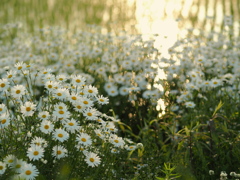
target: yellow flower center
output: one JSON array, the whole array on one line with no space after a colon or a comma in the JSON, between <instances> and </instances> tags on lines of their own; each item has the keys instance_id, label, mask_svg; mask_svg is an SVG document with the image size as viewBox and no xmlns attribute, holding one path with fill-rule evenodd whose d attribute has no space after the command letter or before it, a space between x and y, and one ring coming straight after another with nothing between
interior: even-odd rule
<instances>
[{"instance_id":1,"label":"yellow flower center","mask_svg":"<svg viewBox=\"0 0 240 180\"><path fill-rule=\"evenodd\" d=\"M92 162L96 161L93 159L95 158L93 158L88 159Z\"/></svg>"},{"instance_id":2,"label":"yellow flower center","mask_svg":"<svg viewBox=\"0 0 240 180\"><path fill-rule=\"evenodd\" d=\"M13 163L13 159L9 159L8 162L9 163Z\"/></svg>"},{"instance_id":3,"label":"yellow flower center","mask_svg":"<svg viewBox=\"0 0 240 180\"><path fill-rule=\"evenodd\" d=\"M73 100L77 100L77 97L73 96L72 99Z\"/></svg>"},{"instance_id":4,"label":"yellow flower center","mask_svg":"<svg viewBox=\"0 0 240 180\"><path fill-rule=\"evenodd\" d=\"M46 118L46 115L42 115L42 118Z\"/></svg>"},{"instance_id":5,"label":"yellow flower center","mask_svg":"<svg viewBox=\"0 0 240 180\"><path fill-rule=\"evenodd\" d=\"M58 155L62 154L62 151L58 150L57 152L57 156Z\"/></svg>"},{"instance_id":6,"label":"yellow flower center","mask_svg":"<svg viewBox=\"0 0 240 180\"><path fill-rule=\"evenodd\" d=\"M57 93L58 96L62 96L62 93Z\"/></svg>"},{"instance_id":7,"label":"yellow flower center","mask_svg":"<svg viewBox=\"0 0 240 180\"><path fill-rule=\"evenodd\" d=\"M76 82L79 83L82 81L80 79L76 79Z\"/></svg>"},{"instance_id":8,"label":"yellow flower center","mask_svg":"<svg viewBox=\"0 0 240 180\"><path fill-rule=\"evenodd\" d=\"M1 124L5 124L6 123L6 119L2 119L4 120L1 120Z\"/></svg>"},{"instance_id":9,"label":"yellow flower center","mask_svg":"<svg viewBox=\"0 0 240 180\"><path fill-rule=\"evenodd\" d=\"M3 82L1 85L2 88L6 86Z\"/></svg>"},{"instance_id":10,"label":"yellow flower center","mask_svg":"<svg viewBox=\"0 0 240 180\"><path fill-rule=\"evenodd\" d=\"M30 107L26 107L26 111L31 111L31 108Z\"/></svg>"},{"instance_id":11,"label":"yellow flower center","mask_svg":"<svg viewBox=\"0 0 240 180\"><path fill-rule=\"evenodd\" d=\"M1 170L5 167L2 166L0 166L0 170Z\"/></svg>"},{"instance_id":12,"label":"yellow flower center","mask_svg":"<svg viewBox=\"0 0 240 180\"><path fill-rule=\"evenodd\" d=\"M68 123L69 126L73 126L75 124L71 122Z\"/></svg>"},{"instance_id":13,"label":"yellow flower center","mask_svg":"<svg viewBox=\"0 0 240 180\"><path fill-rule=\"evenodd\" d=\"M48 88L52 88L53 86L52 85L48 85Z\"/></svg>"},{"instance_id":14,"label":"yellow flower center","mask_svg":"<svg viewBox=\"0 0 240 180\"><path fill-rule=\"evenodd\" d=\"M59 114L64 114L64 111L59 111Z\"/></svg>"},{"instance_id":15,"label":"yellow flower center","mask_svg":"<svg viewBox=\"0 0 240 180\"><path fill-rule=\"evenodd\" d=\"M86 142L87 141L86 138L82 138L81 141Z\"/></svg>"},{"instance_id":16,"label":"yellow flower center","mask_svg":"<svg viewBox=\"0 0 240 180\"><path fill-rule=\"evenodd\" d=\"M63 136L64 135L60 133L59 135L58 133L58 137L62 138Z\"/></svg>"},{"instance_id":17,"label":"yellow flower center","mask_svg":"<svg viewBox=\"0 0 240 180\"><path fill-rule=\"evenodd\" d=\"M77 109L82 109L82 106L79 105L75 107L79 108Z\"/></svg>"},{"instance_id":18,"label":"yellow flower center","mask_svg":"<svg viewBox=\"0 0 240 180\"><path fill-rule=\"evenodd\" d=\"M119 143L119 141L118 140L114 140L115 143Z\"/></svg>"},{"instance_id":19,"label":"yellow flower center","mask_svg":"<svg viewBox=\"0 0 240 180\"><path fill-rule=\"evenodd\" d=\"M38 151L35 151L34 150L33 155L37 156L39 153Z\"/></svg>"},{"instance_id":20,"label":"yellow flower center","mask_svg":"<svg viewBox=\"0 0 240 180\"><path fill-rule=\"evenodd\" d=\"M28 175L31 175L33 173L29 170L28 170L24 172L26 173L24 174Z\"/></svg>"},{"instance_id":21,"label":"yellow flower center","mask_svg":"<svg viewBox=\"0 0 240 180\"><path fill-rule=\"evenodd\" d=\"M20 164L16 164L15 167L16 168L21 168L21 165Z\"/></svg>"},{"instance_id":22,"label":"yellow flower center","mask_svg":"<svg viewBox=\"0 0 240 180\"><path fill-rule=\"evenodd\" d=\"M83 101L84 104L88 104L88 101Z\"/></svg>"},{"instance_id":23,"label":"yellow flower center","mask_svg":"<svg viewBox=\"0 0 240 180\"><path fill-rule=\"evenodd\" d=\"M16 69L21 70L22 68L22 66L20 66Z\"/></svg>"},{"instance_id":24,"label":"yellow flower center","mask_svg":"<svg viewBox=\"0 0 240 180\"><path fill-rule=\"evenodd\" d=\"M45 129L49 129L49 125L45 125L44 128Z\"/></svg>"},{"instance_id":25,"label":"yellow flower center","mask_svg":"<svg viewBox=\"0 0 240 180\"><path fill-rule=\"evenodd\" d=\"M88 112L90 113L87 113L88 116L92 116L92 113Z\"/></svg>"},{"instance_id":26,"label":"yellow flower center","mask_svg":"<svg viewBox=\"0 0 240 180\"><path fill-rule=\"evenodd\" d=\"M89 93L93 93L93 90L89 89L88 91Z\"/></svg>"},{"instance_id":27,"label":"yellow flower center","mask_svg":"<svg viewBox=\"0 0 240 180\"><path fill-rule=\"evenodd\" d=\"M104 102L104 100L103 99L99 99L99 101Z\"/></svg>"}]
</instances>

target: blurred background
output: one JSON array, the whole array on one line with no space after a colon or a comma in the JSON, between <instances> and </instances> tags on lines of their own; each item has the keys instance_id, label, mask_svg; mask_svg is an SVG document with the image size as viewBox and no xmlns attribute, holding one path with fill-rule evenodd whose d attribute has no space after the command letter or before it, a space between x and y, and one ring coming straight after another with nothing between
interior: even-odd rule
<instances>
[{"instance_id":1,"label":"blurred background","mask_svg":"<svg viewBox=\"0 0 240 180\"><path fill-rule=\"evenodd\" d=\"M224 27L224 15L230 18L233 23L234 33L239 34L240 4L240 0L20 0L0 0L0 23L3 24L15 22L21 22L29 31L33 31L37 28L41 28L47 26L59 26L73 31L85 28L87 24L92 24L101 26L106 32L113 31L118 31L122 30L126 31L130 34L158 34L163 37L168 37L168 42L175 41L178 33L180 29L191 28L198 28L202 30L210 30L221 31Z\"/></svg>"}]
</instances>

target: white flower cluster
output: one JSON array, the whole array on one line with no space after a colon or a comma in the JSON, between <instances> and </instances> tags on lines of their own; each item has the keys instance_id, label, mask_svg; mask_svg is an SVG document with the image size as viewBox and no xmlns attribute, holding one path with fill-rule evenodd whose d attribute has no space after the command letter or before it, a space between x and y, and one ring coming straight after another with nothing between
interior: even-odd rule
<instances>
[{"instance_id":1,"label":"white flower cluster","mask_svg":"<svg viewBox=\"0 0 240 180\"><path fill-rule=\"evenodd\" d=\"M0 160L0 174L4 174L7 168L13 169L16 174L16 178L34 179L39 174L41 163L47 167L48 163L57 163L60 159L67 158L74 158L81 163L81 159L84 159L88 166L97 167L103 161L101 157L107 156L102 148L104 143L108 145L103 146L111 151L112 154L122 151L133 151L136 147L135 143L125 138L120 137L116 134L118 130L114 124L120 121L99 111L96 107L99 105L104 105L108 103L108 98L98 94L98 88L91 85L87 85L85 76L75 74L67 76L62 74L56 75L49 73L42 73L30 64L21 62L16 64L12 71L14 75L8 79L9 73L3 75L0 81L0 89L2 97L2 102L0 105L0 129L1 149L4 153ZM44 87L40 95L36 95L36 85L37 81L42 82ZM19 153L14 153L17 146Z\"/></svg>"},{"instance_id":2,"label":"white flower cluster","mask_svg":"<svg viewBox=\"0 0 240 180\"><path fill-rule=\"evenodd\" d=\"M170 89L168 93L173 96L176 96L176 105L182 105L188 108L195 108L199 102L212 102L214 98L219 100L217 103L224 97L229 97L229 102L239 102L240 86L240 74L239 45L239 37L232 37L230 40L228 32L221 33L213 32L208 33L201 32L197 35L189 32L187 37L176 42L174 46L169 49L170 58L162 58L161 60L162 64L160 68L164 70L166 78L170 85ZM176 109L175 104L172 109Z\"/></svg>"}]
</instances>

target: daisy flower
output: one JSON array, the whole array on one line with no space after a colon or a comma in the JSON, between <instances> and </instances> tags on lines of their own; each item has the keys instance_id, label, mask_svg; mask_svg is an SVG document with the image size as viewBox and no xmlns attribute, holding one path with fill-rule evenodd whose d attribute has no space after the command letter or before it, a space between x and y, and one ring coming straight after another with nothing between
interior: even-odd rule
<instances>
[{"instance_id":1,"label":"daisy flower","mask_svg":"<svg viewBox=\"0 0 240 180\"><path fill-rule=\"evenodd\" d=\"M44 156L44 150L41 146L35 145L31 146L29 149L28 147L27 155L30 160L38 160Z\"/></svg>"},{"instance_id":2,"label":"daisy flower","mask_svg":"<svg viewBox=\"0 0 240 180\"><path fill-rule=\"evenodd\" d=\"M38 117L42 120L47 120L50 115L48 111L41 111L43 112L39 112Z\"/></svg>"},{"instance_id":3,"label":"daisy flower","mask_svg":"<svg viewBox=\"0 0 240 180\"><path fill-rule=\"evenodd\" d=\"M78 86L83 86L85 84L86 78L80 75L72 75L71 78L72 78L71 81L73 85Z\"/></svg>"},{"instance_id":4,"label":"daisy flower","mask_svg":"<svg viewBox=\"0 0 240 180\"><path fill-rule=\"evenodd\" d=\"M80 102L76 102L72 105L74 105L74 110L78 112L82 112L80 113L84 112L84 111L87 107L81 100Z\"/></svg>"},{"instance_id":5,"label":"daisy flower","mask_svg":"<svg viewBox=\"0 0 240 180\"><path fill-rule=\"evenodd\" d=\"M6 127L10 124L10 118L8 113L7 112L0 115L0 129Z\"/></svg>"},{"instance_id":6,"label":"daisy flower","mask_svg":"<svg viewBox=\"0 0 240 180\"><path fill-rule=\"evenodd\" d=\"M78 102L81 98L80 95L79 97L77 93L71 93L73 94L69 95L68 100L72 103Z\"/></svg>"},{"instance_id":7,"label":"daisy flower","mask_svg":"<svg viewBox=\"0 0 240 180\"><path fill-rule=\"evenodd\" d=\"M94 167L98 166L101 162L101 160L98 155L92 152L90 152L86 154L86 156L85 160L88 165L89 166Z\"/></svg>"},{"instance_id":8,"label":"daisy flower","mask_svg":"<svg viewBox=\"0 0 240 180\"><path fill-rule=\"evenodd\" d=\"M102 139L106 138L105 137L100 129L95 129L94 131L96 135Z\"/></svg>"},{"instance_id":9,"label":"daisy flower","mask_svg":"<svg viewBox=\"0 0 240 180\"><path fill-rule=\"evenodd\" d=\"M85 133L81 133L81 135L80 133L76 139L78 143L84 145L84 146L88 146L92 144L92 140L90 136L89 135Z\"/></svg>"},{"instance_id":10,"label":"daisy flower","mask_svg":"<svg viewBox=\"0 0 240 180\"><path fill-rule=\"evenodd\" d=\"M98 94L98 89L95 87L91 85L87 86L84 86L84 91L83 89L84 93L85 94L87 95L85 96L92 96L90 97L95 96Z\"/></svg>"},{"instance_id":11,"label":"daisy flower","mask_svg":"<svg viewBox=\"0 0 240 180\"><path fill-rule=\"evenodd\" d=\"M14 161L14 162L11 166L12 170L13 168L15 172L20 173L22 172L22 168L26 163L26 162L20 159L16 159L16 161Z\"/></svg>"},{"instance_id":12,"label":"daisy flower","mask_svg":"<svg viewBox=\"0 0 240 180\"><path fill-rule=\"evenodd\" d=\"M53 116L58 118L61 119L61 118L66 119L70 117L70 112L68 110L64 109L55 109L53 112Z\"/></svg>"},{"instance_id":13,"label":"daisy flower","mask_svg":"<svg viewBox=\"0 0 240 180\"><path fill-rule=\"evenodd\" d=\"M58 82L54 81L47 81L45 84L45 88L49 91L51 92L54 91L54 90L59 88L60 86L60 84Z\"/></svg>"},{"instance_id":14,"label":"daisy flower","mask_svg":"<svg viewBox=\"0 0 240 180\"><path fill-rule=\"evenodd\" d=\"M131 151L135 150L137 148L136 145L128 145L130 146L126 145L125 148L126 150Z\"/></svg>"},{"instance_id":15,"label":"daisy flower","mask_svg":"<svg viewBox=\"0 0 240 180\"><path fill-rule=\"evenodd\" d=\"M2 114L6 112L7 110L7 108L5 104L0 104L0 114Z\"/></svg>"},{"instance_id":16,"label":"daisy flower","mask_svg":"<svg viewBox=\"0 0 240 180\"><path fill-rule=\"evenodd\" d=\"M0 79L0 91L6 91L8 89L9 85L8 79L4 78L2 79Z\"/></svg>"},{"instance_id":17,"label":"daisy flower","mask_svg":"<svg viewBox=\"0 0 240 180\"><path fill-rule=\"evenodd\" d=\"M69 134L64 130L60 128L61 129L56 129L54 133L53 132L53 137L61 142L62 142L66 141L69 137Z\"/></svg>"},{"instance_id":18,"label":"daisy flower","mask_svg":"<svg viewBox=\"0 0 240 180\"><path fill-rule=\"evenodd\" d=\"M78 130L80 126L78 126L80 125L76 122L77 121L72 118L71 120L67 120L64 122L64 126L67 130L68 131L72 133L73 133Z\"/></svg>"},{"instance_id":19,"label":"daisy flower","mask_svg":"<svg viewBox=\"0 0 240 180\"><path fill-rule=\"evenodd\" d=\"M103 95L100 95L96 97L97 100L99 104L104 105L104 104L108 104L109 103L109 99L107 97L103 97Z\"/></svg>"},{"instance_id":20,"label":"daisy flower","mask_svg":"<svg viewBox=\"0 0 240 180\"><path fill-rule=\"evenodd\" d=\"M114 97L118 95L119 93L117 87L115 87L115 86L107 90L108 95Z\"/></svg>"},{"instance_id":21,"label":"daisy flower","mask_svg":"<svg viewBox=\"0 0 240 180\"><path fill-rule=\"evenodd\" d=\"M110 143L111 143L116 147L123 147L125 143L123 139L122 138L117 136L117 134L116 136L115 134L111 136L110 139Z\"/></svg>"},{"instance_id":22,"label":"daisy flower","mask_svg":"<svg viewBox=\"0 0 240 180\"><path fill-rule=\"evenodd\" d=\"M47 141L44 139L40 137L33 137L35 138L31 140L31 146L36 145L36 146L45 147L47 146Z\"/></svg>"},{"instance_id":23,"label":"daisy flower","mask_svg":"<svg viewBox=\"0 0 240 180\"><path fill-rule=\"evenodd\" d=\"M82 97L81 102L82 100L82 102L86 107L90 107L93 106L93 101L86 97Z\"/></svg>"},{"instance_id":24,"label":"daisy flower","mask_svg":"<svg viewBox=\"0 0 240 180\"><path fill-rule=\"evenodd\" d=\"M63 82L67 81L67 77L68 79L67 75L63 74L58 75L56 76L56 80L61 81L59 82Z\"/></svg>"},{"instance_id":25,"label":"daisy flower","mask_svg":"<svg viewBox=\"0 0 240 180\"><path fill-rule=\"evenodd\" d=\"M18 71L12 70L11 70L7 72L6 77L7 79L11 80L16 76L17 72Z\"/></svg>"},{"instance_id":26,"label":"daisy flower","mask_svg":"<svg viewBox=\"0 0 240 180\"><path fill-rule=\"evenodd\" d=\"M129 87L125 86L121 86L123 87L120 87L119 91L120 95L124 96L129 94L129 90L128 92Z\"/></svg>"},{"instance_id":27,"label":"daisy flower","mask_svg":"<svg viewBox=\"0 0 240 180\"><path fill-rule=\"evenodd\" d=\"M100 113L97 109L93 108L88 108L84 110L83 115L89 120L97 120L99 115L100 115Z\"/></svg>"},{"instance_id":28,"label":"daisy flower","mask_svg":"<svg viewBox=\"0 0 240 180\"><path fill-rule=\"evenodd\" d=\"M0 175L5 173L7 167L5 163L4 162L0 162Z\"/></svg>"},{"instance_id":29,"label":"daisy flower","mask_svg":"<svg viewBox=\"0 0 240 180\"><path fill-rule=\"evenodd\" d=\"M28 101L26 102L25 103L25 104L21 106L21 113L25 116L32 116L36 108L36 105L33 103L29 101Z\"/></svg>"},{"instance_id":30,"label":"daisy flower","mask_svg":"<svg viewBox=\"0 0 240 180\"><path fill-rule=\"evenodd\" d=\"M53 94L54 92L54 97L58 99L63 100L68 96L69 96L69 91L65 88L57 88L59 89L54 89Z\"/></svg>"},{"instance_id":31,"label":"daisy flower","mask_svg":"<svg viewBox=\"0 0 240 180\"><path fill-rule=\"evenodd\" d=\"M9 155L5 157L4 160L4 161L6 164L11 166L14 162L16 159L17 158L13 155Z\"/></svg>"},{"instance_id":32,"label":"daisy flower","mask_svg":"<svg viewBox=\"0 0 240 180\"><path fill-rule=\"evenodd\" d=\"M29 164L24 164L23 168L22 166L22 172L21 170L22 174L21 172L20 177L25 179L28 180L33 180L38 176L39 172L35 165Z\"/></svg>"},{"instance_id":33,"label":"daisy flower","mask_svg":"<svg viewBox=\"0 0 240 180\"><path fill-rule=\"evenodd\" d=\"M23 62L19 62L14 65L16 67L18 71L23 70L27 69L26 68L26 64Z\"/></svg>"},{"instance_id":34,"label":"daisy flower","mask_svg":"<svg viewBox=\"0 0 240 180\"><path fill-rule=\"evenodd\" d=\"M67 149L66 149L62 146L54 146L52 150L53 150L52 155L58 159L60 159L67 156Z\"/></svg>"},{"instance_id":35,"label":"daisy flower","mask_svg":"<svg viewBox=\"0 0 240 180\"><path fill-rule=\"evenodd\" d=\"M194 108L196 106L194 102L190 101L188 102L186 102L185 105L187 108Z\"/></svg>"},{"instance_id":36,"label":"daisy flower","mask_svg":"<svg viewBox=\"0 0 240 180\"><path fill-rule=\"evenodd\" d=\"M21 85L15 85L17 86L13 86L11 89L11 95L15 98L19 99L24 95L26 94L26 90L25 86Z\"/></svg>"},{"instance_id":37,"label":"daisy flower","mask_svg":"<svg viewBox=\"0 0 240 180\"><path fill-rule=\"evenodd\" d=\"M40 128L41 132L45 133L46 134L47 134L53 131L54 126L50 121L46 120L45 120L41 122Z\"/></svg>"}]
</instances>

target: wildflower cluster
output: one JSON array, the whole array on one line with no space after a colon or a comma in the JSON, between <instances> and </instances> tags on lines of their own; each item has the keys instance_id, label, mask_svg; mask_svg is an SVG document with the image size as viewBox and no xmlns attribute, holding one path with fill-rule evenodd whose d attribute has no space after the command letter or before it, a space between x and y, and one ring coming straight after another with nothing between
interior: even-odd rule
<instances>
[{"instance_id":1,"label":"wildflower cluster","mask_svg":"<svg viewBox=\"0 0 240 180\"><path fill-rule=\"evenodd\" d=\"M184 114L186 108L199 109L208 110L207 116L212 115L215 109L211 104L218 104L220 100L228 99L228 102L234 106L239 103L239 95L240 91L239 76L240 65L238 49L239 49L239 38L233 38L229 39L228 33L224 34L215 32L208 33L202 32L198 35L194 35L194 31L190 31L187 38L177 41L174 46L169 49L170 58L162 58L162 65L160 68L164 70L167 82L171 82L167 88L165 85L165 90L168 95L173 98L175 103L169 104L168 105L171 111L178 112Z\"/></svg>"},{"instance_id":2,"label":"wildflower cluster","mask_svg":"<svg viewBox=\"0 0 240 180\"><path fill-rule=\"evenodd\" d=\"M22 68L25 72L25 67L20 62L31 63L32 68L38 68L39 72L35 76L47 75L44 77L49 80L47 85L52 86L56 85L51 82L53 73L60 82L66 82L69 75L73 74L77 74L84 78L87 84L96 86L88 90L95 94L97 88L100 94L109 97L109 105L102 107L100 102L99 108L105 112L111 108L118 115L122 122L136 129L136 134L139 129L136 124L142 125L145 118L149 113L148 108L153 109L155 115L159 112L155 112L158 101L162 96L162 90L158 87L154 86L158 72L159 51L154 46L154 40L143 40L141 35L134 36L128 35L123 31L118 34L108 33L104 34L98 27L89 27L89 31L82 31L71 34L63 28L52 27L40 29L39 34L35 32L34 36L25 37L20 31L11 44L3 44L1 56L1 67L8 67L8 73L4 75L6 79L15 77L15 82L19 81L13 68L16 63L18 69ZM75 86L83 83L82 79L76 76L73 81ZM34 85L42 87L42 80L33 75L36 80ZM8 33L2 34L3 40L9 38ZM97 101L107 101L106 99L99 97ZM37 93L41 93L43 88L38 88ZM4 73L3 68L0 74ZM86 89L82 92L85 93Z\"/></svg>"},{"instance_id":3,"label":"wildflower cluster","mask_svg":"<svg viewBox=\"0 0 240 180\"><path fill-rule=\"evenodd\" d=\"M26 179L35 179L39 174L46 175L46 177L56 177L57 173L53 169L61 168L63 161L70 166L74 166L78 169L72 172L70 177L77 177L83 174L90 175L91 170L87 172L88 167L105 168L116 160L118 153L126 153L136 147L135 143L129 139L118 136L118 130L115 125L119 120L104 113L100 112L97 108L98 104L102 106L108 103L108 98L98 94L98 89L92 85L88 85L85 76L74 74L68 76L63 74L55 75L50 72L46 73L39 72L36 66L22 62L14 64L15 67L7 71L0 80L1 93L0 116L0 149L1 153L0 162L0 174L7 178L13 173L15 179L21 178ZM37 88L41 87L39 83L42 83L43 91L39 94ZM12 77L8 78L10 72L14 72ZM63 77L63 80L58 77Z\"/></svg>"}]
</instances>

